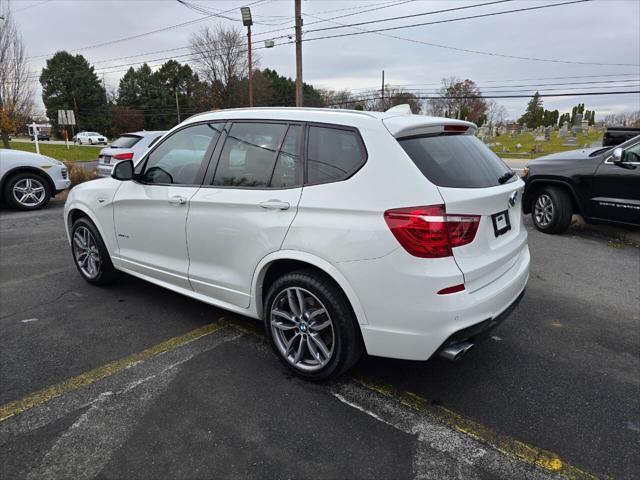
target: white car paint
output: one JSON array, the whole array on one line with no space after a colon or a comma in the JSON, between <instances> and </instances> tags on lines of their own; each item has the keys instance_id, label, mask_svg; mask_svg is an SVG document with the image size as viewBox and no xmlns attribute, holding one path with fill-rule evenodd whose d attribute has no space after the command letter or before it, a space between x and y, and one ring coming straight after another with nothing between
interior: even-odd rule
<instances>
[{"instance_id":1,"label":"white car paint","mask_svg":"<svg viewBox=\"0 0 640 480\"><path fill-rule=\"evenodd\" d=\"M19 171L30 170L43 174L50 180L52 188L52 195L69 187L71 182L68 178L68 172L66 166L61 162L52 158L34 153L10 149L0 149L0 191L2 191L6 180L13 174Z\"/></svg>"},{"instance_id":2,"label":"white car paint","mask_svg":"<svg viewBox=\"0 0 640 480\"><path fill-rule=\"evenodd\" d=\"M107 145L107 137L96 132L79 132L76 136L76 140L80 145L89 144L102 144Z\"/></svg>"},{"instance_id":3,"label":"white car paint","mask_svg":"<svg viewBox=\"0 0 640 480\"><path fill-rule=\"evenodd\" d=\"M82 184L72 190L65 206L66 228L70 229L69 215L74 209L84 212L96 223L116 268L199 300L256 318L262 318L262 283L266 270L273 262L283 259L300 260L316 267L332 277L342 289L355 312L368 354L402 359L427 360L454 332L495 317L507 309L522 293L527 283L530 259L519 201L509 208L509 198L522 193L524 183L519 179L491 188L438 188L422 174L395 138L441 132L444 125L458 126L472 135L476 126L466 122L394 112L380 113L322 109L267 108L218 111L194 116L176 128L204 121L262 120L323 123L356 128L367 150L367 160L360 170L347 180L288 189L255 189L205 186L149 185L106 178ZM445 204L448 212L482 216L473 242L453 249L453 256L441 258L417 258L403 248L385 222L382 214L391 208ZM513 227L507 234L495 237L490 216L505 209ZM287 209L261 208L259 203L274 201L290 204ZM439 296L440 290L463 283L465 290ZM150 152L171 137L174 128Z\"/></svg>"}]
</instances>

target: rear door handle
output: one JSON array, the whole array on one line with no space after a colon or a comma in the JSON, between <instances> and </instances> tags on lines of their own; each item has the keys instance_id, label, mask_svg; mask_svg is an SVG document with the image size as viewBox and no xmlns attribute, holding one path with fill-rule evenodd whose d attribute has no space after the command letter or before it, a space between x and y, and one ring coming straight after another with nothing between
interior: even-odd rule
<instances>
[{"instance_id":1,"label":"rear door handle","mask_svg":"<svg viewBox=\"0 0 640 480\"><path fill-rule=\"evenodd\" d=\"M259 206L266 209L283 210L286 210L290 208L290 204L288 202L284 202L279 200L269 200L267 201L261 202L260 201Z\"/></svg>"},{"instance_id":2,"label":"rear door handle","mask_svg":"<svg viewBox=\"0 0 640 480\"><path fill-rule=\"evenodd\" d=\"M188 200L184 197L179 195L176 195L169 197L168 202L170 205L174 205L176 206L185 204Z\"/></svg>"}]
</instances>

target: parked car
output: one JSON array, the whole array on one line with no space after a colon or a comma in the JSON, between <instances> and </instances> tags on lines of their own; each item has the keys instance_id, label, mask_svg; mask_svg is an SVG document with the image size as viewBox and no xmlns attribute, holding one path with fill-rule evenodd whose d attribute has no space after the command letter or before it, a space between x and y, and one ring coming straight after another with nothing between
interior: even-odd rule
<instances>
[{"instance_id":1,"label":"parked car","mask_svg":"<svg viewBox=\"0 0 640 480\"><path fill-rule=\"evenodd\" d=\"M0 149L0 190L3 200L12 208L23 210L33 210L45 207L51 198L70 186L67 169L63 163L43 155L16 150Z\"/></svg>"},{"instance_id":2,"label":"parked car","mask_svg":"<svg viewBox=\"0 0 640 480\"><path fill-rule=\"evenodd\" d=\"M39 141L49 141L50 139L49 133L42 131L41 131L37 133L38 142ZM31 141L35 141L33 134L31 137Z\"/></svg>"},{"instance_id":3,"label":"parked car","mask_svg":"<svg viewBox=\"0 0 640 480\"><path fill-rule=\"evenodd\" d=\"M640 135L614 148L595 148L570 151L544 156L530 162L525 169L526 187L524 196L523 209L525 213L531 213L533 222L537 229L546 233L562 233L569 227L573 214L580 214L587 223L614 223L630 226L640 226Z\"/></svg>"},{"instance_id":4,"label":"parked car","mask_svg":"<svg viewBox=\"0 0 640 480\"><path fill-rule=\"evenodd\" d=\"M75 136L75 140L79 145L88 144L93 145L98 144L102 144L107 145L107 138L99 133L93 132L80 132Z\"/></svg>"},{"instance_id":5,"label":"parked car","mask_svg":"<svg viewBox=\"0 0 640 480\"><path fill-rule=\"evenodd\" d=\"M521 212L522 180L474 136L476 125L463 121L412 115L404 105L383 113L342 110L275 108L223 110L194 116L170 131L135 164L128 159L114 166L112 177L87 182L72 188L64 209L65 222L76 266L83 279L97 285L115 281L121 271L230 311L262 319L274 351L287 367L305 378L323 379L343 373L357 361L364 349L371 355L413 360L427 360L436 352L449 359L459 358L511 312L523 294L528 277L530 257Z\"/></svg>"},{"instance_id":6,"label":"parked car","mask_svg":"<svg viewBox=\"0 0 640 480\"><path fill-rule=\"evenodd\" d=\"M142 131L124 134L119 137L107 147L103 148L100 152L98 159L97 174L101 177L110 176L114 165L118 162L124 160L128 160L137 161L149 147L153 145L167 131Z\"/></svg>"},{"instance_id":7,"label":"parked car","mask_svg":"<svg viewBox=\"0 0 640 480\"><path fill-rule=\"evenodd\" d=\"M603 138L602 147L612 147L623 143L627 141L640 134L640 127L608 127L605 132Z\"/></svg>"}]
</instances>

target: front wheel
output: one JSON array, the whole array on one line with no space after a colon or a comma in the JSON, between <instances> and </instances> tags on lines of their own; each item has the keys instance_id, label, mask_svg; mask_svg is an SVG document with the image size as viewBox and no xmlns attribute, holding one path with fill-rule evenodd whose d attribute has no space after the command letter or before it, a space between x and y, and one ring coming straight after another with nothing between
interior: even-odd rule
<instances>
[{"instance_id":1,"label":"front wheel","mask_svg":"<svg viewBox=\"0 0 640 480\"><path fill-rule=\"evenodd\" d=\"M71 237L72 241L71 245L74 262L81 276L88 282L95 285L104 285L112 283L118 278L119 273L114 267L112 263L107 249L95 225L87 217L82 217L74 222L71 231Z\"/></svg>"},{"instance_id":2,"label":"front wheel","mask_svg":"<svg viewBox=\"0 0 640 480\"><path fill-rule=\"evenodd\" d=\"M362 355L363 347L355 316L343 292L328 278L312 270L299 270L284 275L274 282L270 289L265 302L265 328L275 353L286 366L300 376L313 380L323 380L340 375L354 365Z\"/></svg>"},{"instance_id":3,"label":"front wheel","mask_svg":"<svg viewBox=\"0 0 640 480\"><path fill-rule=\"evenodd\" d=\"M15 209L24 210L35 210L45 207L48 203L51 197L51 193L49 183L39 174L29 172L27 173L19 173L11 177L5 185L4 197L8 205Z\"/></svg>"},{"instance_id":4,"label":"front wheel","mask_svg":"<svg viewBox=\"0 0 640 480\"><path fill-rule=\"evenodd\" d=\"M572 203L568 193L562 188L549 186L542 189L534 196L532 203L532 219L535 227L543 233L556 234L565 232L570 225L573 212Z\"/></svg>"}]
</instances>

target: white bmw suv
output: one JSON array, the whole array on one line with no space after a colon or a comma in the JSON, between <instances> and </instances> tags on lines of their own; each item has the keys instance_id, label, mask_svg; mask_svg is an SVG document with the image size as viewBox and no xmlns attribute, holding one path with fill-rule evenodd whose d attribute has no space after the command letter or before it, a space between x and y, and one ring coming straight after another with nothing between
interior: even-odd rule
<instances>
[{"instance_id":1,"label":"white bmw suv","mask_svg":"<svg viewBox=\"0 0 640 480\"><path fill-rule=\"evenodd\" d=\"M474 135L475 125L463 121L412 115L401 106L384 113L341 110L277 108L225 110L194 116L173 129L137 162L118 162L111 177L84 183L72 189L63 212L73 255L79 273L90 283L101 285L114 281L122 271L212 305L262 320L276 354L291 369L305 378L322 379L345 372L365 351L370 355L424 361L437 353L451 359L458 358L510 313L523 295L528 276L530 258L521 210L522 181Z\"/></svg>"}]
</instances>

